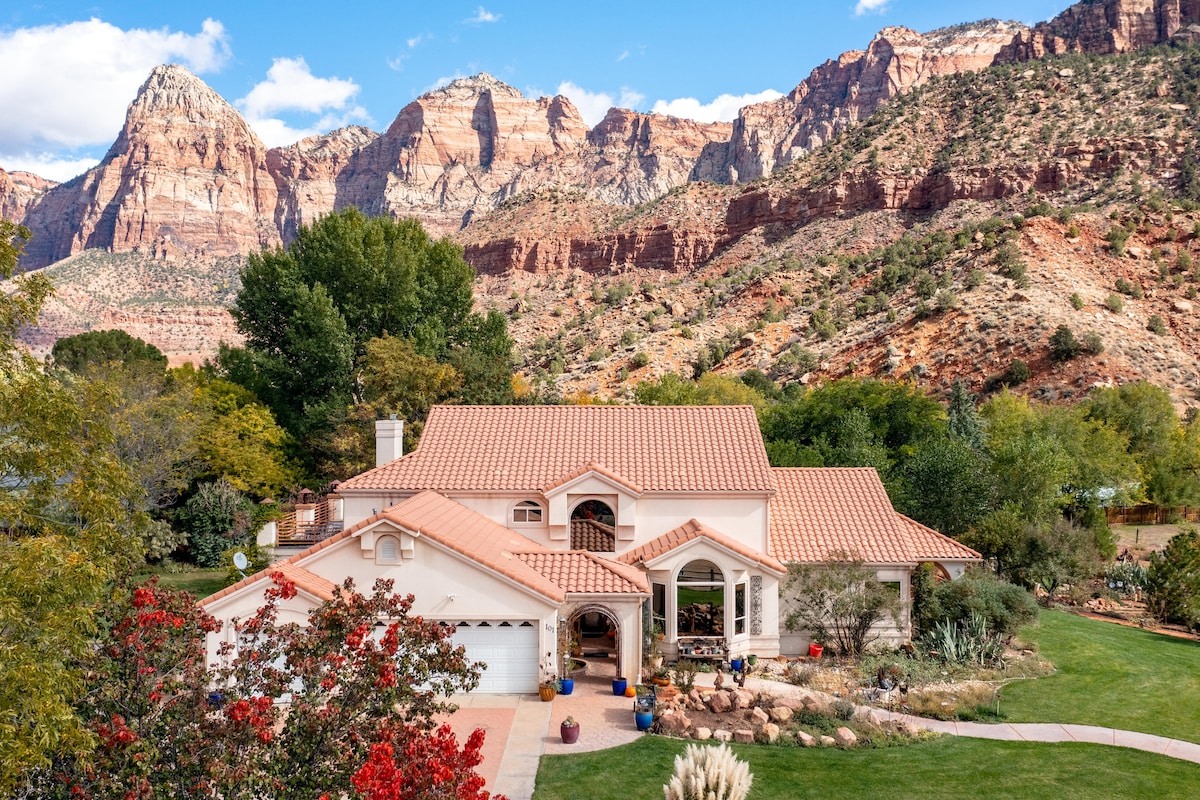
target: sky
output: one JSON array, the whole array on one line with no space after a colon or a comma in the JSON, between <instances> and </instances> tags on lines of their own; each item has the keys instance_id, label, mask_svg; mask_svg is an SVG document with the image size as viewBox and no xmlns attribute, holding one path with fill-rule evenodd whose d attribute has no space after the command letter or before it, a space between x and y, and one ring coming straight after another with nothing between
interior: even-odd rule
<instances>
[{"instance_id":1,"label":"sky","mask_svg":"<svg viewBox=\"0 0 1200 800\"><path fill-rule=\"evenodd\" d=\"M122 129L126 109L154 65L182 63L236 107L267 146L281 146L352 123L383 131L408 102L459 77L488 72L531 97L564 94L593 126L612 105L706 121L735 119L738 107L786 94L822 62L848 50L865 48L880 27L899 24L922 32L991 16L1030 24L1050 18L1070 4L1070 0L986 0L979 2L932 0L821 0L804 2L607 0L595 4L521 0L362 3L295 0L287 4L223 0L189 3L136 0L113 2L31 2L0 9L0 167L64 181L97 164Z\"/></svg>"}]
</instances>

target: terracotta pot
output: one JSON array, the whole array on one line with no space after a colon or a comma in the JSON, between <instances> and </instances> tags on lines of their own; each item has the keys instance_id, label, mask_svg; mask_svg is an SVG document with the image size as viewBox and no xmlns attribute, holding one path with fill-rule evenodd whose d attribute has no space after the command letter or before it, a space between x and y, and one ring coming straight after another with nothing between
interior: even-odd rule
<instances>
[{"instance_id":1,"label":"terracotta pot","mask_svg":"<svg viewBox=\"0 0 1200 800\"><path fill-rule=\"evenodd\" d=\"M540 686L538 691L541 700L545 702L553 701L557 693L554 687L550 686Z\"/></svg>"},{"instance_id":2,"label":"terracotta pot","mask_svg":"<svg viewBox=\"0 0 1200 800\"><path fill-rule=\"evenodd\" d=\"M580 734L580 726L577 724L569 726L564 723L560 727L560 733L563 743L568 744L576 743Z\"/></svg>"}]
</instances>

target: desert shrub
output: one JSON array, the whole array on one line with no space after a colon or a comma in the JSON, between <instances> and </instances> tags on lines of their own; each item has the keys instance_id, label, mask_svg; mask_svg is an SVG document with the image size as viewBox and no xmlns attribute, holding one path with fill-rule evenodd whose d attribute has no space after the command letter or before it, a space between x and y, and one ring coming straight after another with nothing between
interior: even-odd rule
<instances>
[{"instance_id":1,"label":"desert shrub","mask_svg":"<svg viewBox=\"0 0 1200 800\"><path fill-rule=\"evenodd\" d=\"M1104 302L1105 308L1114 313L1122 313L1124 309L1124 302L1120 295L1115 293L1110 293Z\"/></svg>"},{"instance_id":2,"label":"desert shrub","mask_svg":"<svg viewBox=\"0 0 1200 800\"><path fill-rule=\"evenodd\" d=\"M1068 326L1063 325L1058 327L1049 339L1050 355L1053 360L1063 362L1076 358L1082 351L1082 346Z\"/></svg>"},{"instance_id":3,"label":"desert shrub","mask_svg":"<svg viewBox=\"0 0 1200 800\"><path fill-rule=\"evenodd\" d=\"M1102 337L1096 331L1089 331L1083 335L1080 341L1083 352L1093 355L1097 355L1103 352L1104 348Z\"/></svg>"},{"instance_id":4,"label":"desert shrub","mask_svg":"<svg viewBox=\"0 0 1200 800\"><path fill-rule=\"evenodd\" d=\"M976 269L972 269L966 276L964 280L964 286L968 289L978 288L984 282L985 274L982 270Z\"/></svg>"},{"instance_id":5,"label":"desert shrub","mask_svg":"<svg viewBox=\"0 0 1200 800\"><path fill-rule=\"evenodd\" d=\"M597 347L589 354L588 358L589 362L598 362L607 358L611 355L611 351L605 346L602 345Z\"/></svg>"},{"instance_id":6,"label":"desert shrub","mask_svg":"<svg viewBox=\"0 0 1200 800\"><path fill-rule=\"evenodd\" d=\"M1078 292L1073 292L1070 297L1070 305L1076 310L1080 310L1085 307L1085 302Z\"/></svg>"},{"instance_id":7,"label":"desert shrub","mask_svg":"<svg viewBox=\"0 0 1200 800\"><path fill-rule=\"evenodd\" d=\"M1109 231L1107 235L1107 239L1114 255L1122 257L1125 253L1125 249L1130 233L1124 226L1118 225L1114 225Z\"/></svg>"},{"instance_id":8,"label":"desert shrub","mask_svg":"<svg viewBox=\"0 0 1200 800\"><path fill-rule=\"evenodd\" d=\"M630 360L630 364L635 368L640 368L648 365L650 361L649 355L644 351L639 351L633 355Z\"/></svg>"},{"instance_id":9,"label":"desert shrub","mask_svg":"<svg viewBox=\"0 0 1200 800\"><path fill-rule=\"evenodd\" d=\"M748 763L737 758L727 744L722 743L718 746L688 744L683 754L675 757L674 774L668 784L663 787L665 800L745 800L754 781Z\"/></svg>"},{"instance_id":10,"label":"desert shrub","mask_svg":"<svg viewBox=\"0 0 1200 800\"><path fill-rule=\"evenodd\" d=\"M973 612L967 619L957 622L947 619L940 620L920 640L921 645L943 662L949 664L975 664L986 667L1003 667L1004 643L999 633L988 629L987 619L981 614Z\"/></svg>"},{"instance_id":11,"label":"desert shrub","mask_svg":"<svg viewBox=\"0 0 1200 800\"><path fill-rule=\"evenodd\" d=\"M1147 322L1147 330L1157 335L1166 335L1167 331L1164 319L1159 315L1152 315Z\"/></svg>"},{"instance_id":12,"label":"desert shrub","mask_svg":"<svg viewBox=\"0 0 1200 800\"><path fill-rule=\"evenodd\" d=\"M1144 295L1140 285L1122 277L1117 279L1114 287L1117 292L1140 300Z\"/></svg>"},{"instance_id":13,"label":"desert shrub","mask_svg":"<svg viewBox=\"0 0 1200 800\"><path fill-rule=\"evenodd\" d=\"M1106 566L1104 574L1104 582L1110 590L1120 595L1135 595L1147 586L1148 571L1146 567L1136 562L1115 562Z\"/></svg>"},{"instance_id":14,"label":"desert shrub","mask_svg":"<svg viewBox=\"0 0 1200 800\"><path fill-rule=\"evenodd\" d=\"M1022 384L1028 381L1031 376L1031 371L1026 362L1021 359L1014 359L1003 374L1002 379L1006 386L1014 386Z\"/></svg>"},{"instance_id":15,"label":"desert shrub","mask_svg":"<svg viewBox=\"0 0 1200 800\"><path fill-rule=\"evenodd\" d=\"M922 613L923 630L931 630L928 620L949 621L956 625L965 625L973 615L981 616L988 630L1004 635L1012 634L1017 628L1034 620L1039 609L1031 594L1021 587L1003 580L983 570L970 570L956 580L936 584Z\"/></svg>"}]
</instances>

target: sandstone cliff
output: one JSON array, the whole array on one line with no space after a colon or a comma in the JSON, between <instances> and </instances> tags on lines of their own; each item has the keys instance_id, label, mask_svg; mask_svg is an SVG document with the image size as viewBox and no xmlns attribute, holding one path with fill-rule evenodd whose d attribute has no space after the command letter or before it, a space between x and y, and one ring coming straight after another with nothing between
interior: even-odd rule
<instances>
[{"instance_id":1,"label":"sandstone cliff","mask_svg":"<svg viewBox=\"0 0 1200 800\"><path fill-rule=\"evenodd\" d=\"M1081 2L1068 8L1053 19L1018 34L997 55L997 63L1017 62L1074 52L1103 55L1129 52L1169 40L1190 26L1200 24L1200 0L1103 0L1099 2Z\"/></svg>"},{"instance_id":2,"label":"sandstone cliff","mask_svg":"<svg viewBox=\"0 0 1200 800\"><path fill-rule=\"evenodd\" d=\"M124 128L98 167L48 192L28 212L25 222L34 234L27 250L27 264L41 267L85 249L100 248L120 252L138 249L166 253L182 252L220 256L245 253L281 241L273 220L277 198L276 184L267 170L265 147L234 108L183 67L172 65L155 68L128 110Z\"/></svg>"},{"instance_id":3,"label":"sandstone cliff","mask_svg":"<svg viewBox=\"0 0 1200 800\"><path fill-rule=\"evenodd\" d=\"M0 167L0 217L19 222L23 221L29 207L45 192L58 184L27 172L18 171L7 172Z\"/></svg>"},{"instance_id":4,"label":"sandstone cliff","mask_svg":"<svg viewBox=\"0 0 1200 800\"><path fill-rule=\"evenodd\" d=\"M276 183L279 195L275 223L283 240L291 241L301 225L309 225L319 216L344 207L349 185L354 183L356 174L351 164L355 154L378 139L380 135L362 126L349 126L324 135L306 138L288 147L271 149L267 154L267 166Z\"/></svg>"}]
</instances>

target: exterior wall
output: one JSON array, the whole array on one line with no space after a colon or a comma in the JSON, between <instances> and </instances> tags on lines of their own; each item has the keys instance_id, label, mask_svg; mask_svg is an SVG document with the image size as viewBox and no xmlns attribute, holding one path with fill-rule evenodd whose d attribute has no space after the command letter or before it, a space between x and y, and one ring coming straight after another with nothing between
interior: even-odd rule
<instances>
[{"instance_id":1,"label":"exterior wall","mask_svg":"<svg viewBox=\"0 0 1200 800\"><path fill-rule=\"evenodd\" d=\"M373 549L363 550L368 543L373 548L380 534L392 532L382 524L367 536L343 540L337 546L320 551L299 565L338 584L348 576L353 577L358 591L369 592L377 578L393 579L396 593L415 595L411 614L453 623L462 620L494 620L517 619L534 621L539 630L539 653L552 652L556 646L557 604L523 589L482 567L420 538L400 537L402 554L406 539L412 544L411 557L401 558L399 564L377 564ZM247 587L244 592L218 602L208 612L226 622L222 634L225 640L234 641L228 621L234 617L246 618L263 604L263 591L271 584L261 581ZM309 609L320 603L299 595L286 605L292 621L304 623ZM215 655L220 639L210 642L210 659Z\"/></svg>"},{"instance_id":2,"label":"exterior wall","mask_svg":"<svg viewBox=\"0 0 1200 800\"><path fill-rule=\"evenodd\" d=\"M766 497L738 496L671 495L643 497L638 502L636 526L637 532L634 541L628 543L618 542L619 553L641 545L693 519L742 543L758 552L769 552L769 535Z\"/></svg>"},{"instance_id":3,"label":"exterior wall","mask_svg":"<svg viewBox=\"0 0 1200 800\"><path fill-rule=\"evenodd\" d=\"M901 610L897 622L888 618L874 627L873 631L878 633L877 643L894 646L904 643L911 638L911 629L909 613L911 604L910 580L912 569L906 566L882 567L875 570L876 577L882 582L899 582L900 590ZM807 654L809 644L812 642L811 634L803 629L793 632L786 630L785 619L794 604L780 596L779 615L780 646L782 654L792 656Z\"/></svg>"}]
</instances>

